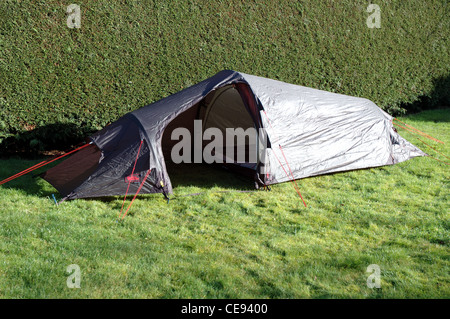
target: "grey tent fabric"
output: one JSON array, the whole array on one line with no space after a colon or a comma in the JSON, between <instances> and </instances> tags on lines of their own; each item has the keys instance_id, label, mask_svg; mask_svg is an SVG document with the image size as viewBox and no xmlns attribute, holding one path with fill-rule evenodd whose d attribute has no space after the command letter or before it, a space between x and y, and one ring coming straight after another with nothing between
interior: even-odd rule
<instances>
[{"instance_id":1,"label":"grey tent fabric","mask_svg":"<svg viewBox=\"0 0 450 319\"><path fill-rule=\"evenodd\" d=\"M243 74L244 78L250 85L253 91L258 98L267 115L262 115L262 119L269 138L275 146L267 150L270 164L270 170L277 182L283 182L289 179L276 158L286 167L287 161L296 179L335 172L387 165L398 163L417 156L427 155L400 136L393 128L392 117L369 100L362 98L348 96L300 86L250 75Z\"/></svg>"},{"instance_id":2,"label":"grey tent fabric","mask_svg":"<svg viewBox=\"0 0 450 319\"><path fill-rule=\"evenodd\" d=\"M245 107L248 115L254 122L254 127L267 131L268 147L263 149L254 172L255 179L261 186L287 181L292 178L286 174L288 165L295 179L336 172L395 164L419 156L427 155L400 136L392 126L392 117L367 99L343 95L300 86L229 70L224 70L208 79L149 105L127 114L90 137L91 142L101 151L97 167L89 167L89 174L80 173L76 183L71 183L71 190L60 177L59 172L64 171L65 165L75 165L73 160L64 162L44 173L43 178L52 184L68 199L126 194L127 181L137 157L135 174L138 182L130 184L130 193L135 193L147 170L151 169L151 173L143 185L141 193L172 193L172 186L166 168L162 144L164 131L175 118L184 116L186 111L198 106L229 85L238 91L242 99L239 107ZM234 103L229 110L237 109ZM215 123L220 119L214 118Z\"/></svg>"}]
</instances>

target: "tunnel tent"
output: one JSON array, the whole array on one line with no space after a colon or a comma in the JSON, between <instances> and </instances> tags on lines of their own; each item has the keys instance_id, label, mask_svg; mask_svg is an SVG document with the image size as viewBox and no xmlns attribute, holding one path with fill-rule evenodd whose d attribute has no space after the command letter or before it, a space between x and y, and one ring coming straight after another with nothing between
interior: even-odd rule
<instances>
[{"instance_id":1,"label":"tunnel tent","mask_svg":"<svg viewBox=\"0 0 450 319\"><path fill-rule=\"evenodd\" d=\"M194 131L194 120L202 120L204 130L214 126L222 131L234 127L262 129L267 133L267 147L262 147L258 141L245 141L247 146L257 144L258 153L257 160L252 163L233 163L251 173L257 185L264 186L317 175L393 164L426 154L400 136L393 127L392 117L369 100L300 86L229 70L225 70L197 84L125 115L88 138L91 142L69 158L42 174L43 178L51 184L67 199L123 195L127 193L172 193L172 186L166 167L166 161L170 161L170 151L177 142L171 139L172 130L181 127Z\"/></svg>"}]
</instances>

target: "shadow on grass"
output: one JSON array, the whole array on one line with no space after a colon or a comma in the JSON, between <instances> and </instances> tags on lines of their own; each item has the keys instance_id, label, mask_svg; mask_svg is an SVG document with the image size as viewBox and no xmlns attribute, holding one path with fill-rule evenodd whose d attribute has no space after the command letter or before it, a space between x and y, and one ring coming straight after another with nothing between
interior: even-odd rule
<instances>
[{"instance_id":1,"label":"shadow on grass","mask_svg":"<svg viewBox=\"0 0 450 319\"><path fill-rule=\"evenodd\" d=\"M219 166L204 164L181 164L177 165L172 163L166 163L166 167L173 187L173 194L169 194L170 200L182 200L186 198L185 196L194 196L206 192L211 188L216 187L224 189L216 192L250 191L254 191L255 189L252 179L232 171L230 171ZM111 208L120 211L122 207L123 196L109 196L97 198L86 198L82 200L100 200L107 203L119 201ZM156 193L152 194L140 194L135 199L160 200L166 200L162 193ZM123 210L125 212L132 199L135 194L128 194ZM179 190L184 188L195 188L184 192ZM129 212L130 217L135 213Z\"/></svg>"},{"instance_id":2,"label":"shadow on grass","mask_svg":"<svg viewBox=\"0 0 450 319\"><path fill-rule=\"evenodd\" d=\"M69 123L53 123L34 128L30 126L27 131L25 131L16 133L2 140L0 138L0 157L19 156L22 158L35 159L40 157L48 151L58 150L63 151L69 149L73 146L85 141L87 136L96 131L96 130L91 127Z\"/></svg>"},{"instance_id":3,"label":"shadow on grass","mask_svg":"<svg viewBox=\"0 0 450 319\"><path fill-rule=\"evenodd\" d=\"M16 178L4 184L0 185L0 189L15 189L23 191L29 195L50 196L55 193L57 194L57 191L46 190L39 181L40 179L37 175L62 161L57 161L42 168L40 168ZM19 158L17 156L7 159L0 159L0 181L2 181L39 163L46 159L43 157L32 160L27 160Z\"/></svg>"},{"instance_id":4,"label":"shadow on grass","mask_svg":"<svg viewBox=\"0 0 450 319\"><path fill-rule=\"evenodd\" d=\"M213 187L217 187L236 190L253 190L255 189L253 180L251 178L230 170L218 165L198 164L179 164L167 163L167 170L173 186L174 190L179 187L197 187L209 189Z\"/></svg>"},{"instance_id":5,"label":"shadow on grass","mask_svg":"<svg viewBox=\"0 0 450 319\"><path fill-rule=\"evenodd\" d=\"M413 121L428 122L439 123L446 122L450 122L450 106L447 106L447 107L439 109L430 110L426 110L419 113L411 114L407 115L406 117L415 120Z\"/></svg>"},{"instance_id":6,"label":"shadow on grass","mask_svg":"<svg viewBox=\"0 0 450 319\"><path fill-rule=\"evenodd\" d=\"M198 188L192 192L203 192L215 187L221 188L232 191L244 191L255 190L254 183L252 179L221 167L207 164L167 164L168 173L171 180L175 196L178 188ZM63 161L62 159L17 178L0 186L0 189L15 189L23 191L27 194L39 196L50 197L54 194L59 201L60 196L57 191L44 186L47 182L36 176ZM8 159L0 159L0 181L5 179L47 159L42 157L31 160L22 159L16 156ZM85 200L100 200L106 202L111 202L122 198L122 196L109 196L97 198L88 198ZM143 194L136 197L139 198L149 198L147 194ZM129 194L127 199L131 199L135 194ZM154 194L162 197L162 194Z\"/></svg>"},{"instance_id":7,"label":"shadow on grass","mask_svg":"<svg viewBox=\"0 0 450 319\"><path fill-rule=\"evenodd\" d=\"M406 109L407 113L406 115L414 118L414 120L421 121L446 122L450 122L450 89L450 75L436 78L433 82L433 90L428 94L420 96L416 102L410 103L401 104L400 107ZM442 112L426 112L430 110L439 110L442 109Z\"/></svg>"}]
</instances>

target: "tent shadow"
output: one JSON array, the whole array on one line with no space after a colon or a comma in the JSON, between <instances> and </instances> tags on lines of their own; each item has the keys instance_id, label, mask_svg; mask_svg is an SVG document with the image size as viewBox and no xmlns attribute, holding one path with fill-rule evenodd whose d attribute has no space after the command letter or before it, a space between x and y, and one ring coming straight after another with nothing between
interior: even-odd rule
<instances>
[{"instance_id":1,"label":"tent shadow","mask_svg":"<svg viewBox=\"0 0 450 319\"><path fill-rule=\"evenodd\" d=\"M253 180L237 173L226 169L219 165L199 164L182 164L166 163L166 167L175 193L178 187L192 187L205 188L207 189L215 187L223 188L233 190L253 190L255 189Z\"/></svg>"},{"instance_id":2,"label":"tent shadow","mask_svg":"<svg viewBox=\"0 0 450 319\"><path fill-rule=\"evenodd\" d=\"M251 179L234 172L225 169L219 166L204 164L178 164L169 163L167 167L176 198L177 188L193 188L192 192L201 192L214 187L232 191L235 190L242 191L255 190L254 183ZM63 159L42 168L36 170L11 181L0 186L0 189L15 189L23 191L28 195L37 195L40 197L49 197L51 200L53 193L58 201L61 197L57 191L43 185L40 178L37 175L65 160ZM5 173L0 174L0 180L5 179L34 165L46 159L36 156L32 161L14 157L7 159L0 159L0 163ZM112 202L124 198L121 196L107 196L95 198L85 198L85 200L100 200L104 202ZM148 194L144 194L136 196L141 199L150 198ZM126 198L131 200L134 194L129 194ZM153 194L154 196L164 196L161 194Z\"/></svg>"},{"instance_id":3,"label":"tent shadow","mask_svg":"<svg viewBox=\"0 0 450 319\"><path fill-rule=\"evenodd\" d=\"M35 159L47 154L48 151L58 150L63 151L71 148L71 146L76 145L86 140L86 137L97 130L88 126L79 125L72 123L53 123L33 128L35 127L29 127L25 130L0 140L0 153L1 157L19 156L22 158Z\"/></svg>"},{"instance_id":4,"label":"tent shadow","mask_svg":"<svg viewBox=\"0 0 450 319\"><path fill-rule=\"evenodd\" d=\"M227 191L250 191L255 190L254 184L252 180L236 173L215 165L203 164L182 164L166 163L166 167L171 181L174 193L169 195L170 200L177 199L178 188L193 188L192 194L183 194L182 196L196 195L214 187L221 188ZM107 203L118 201L114 204L113 209L120 210L122 206L123 196L107 196L96 198L85 198L82 200L100 200ZM153 194L139 194L135 199L159 199L166 200L162 194L157 193ZM135 194L128 194L123 211L125 211Z\"/></svg>"}]
</instances>

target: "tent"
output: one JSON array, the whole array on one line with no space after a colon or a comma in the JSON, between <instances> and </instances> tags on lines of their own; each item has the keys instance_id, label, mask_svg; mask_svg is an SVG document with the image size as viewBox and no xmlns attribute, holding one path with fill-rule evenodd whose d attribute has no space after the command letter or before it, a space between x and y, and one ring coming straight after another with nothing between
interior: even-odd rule
<instances>
[{"instance_id":1,"label":"tent","mask_svg":"<svg viewBox=\"0 0 450 319\"><path fill-rule=\"evenodd\" d=\"M56 188L65 199L70 199L119 195L130 193L172 193L172 185L166 169L166 161L170 160L171 151L178 141L173 139L172 132L181 127L193 133L195 120L202 120L203 133L210 127L215 127L222 131L232 127L253 128L259 132L264 129L266 141L245 139L246 146L256 146L256 159L238 162L233 159L226 163L252 177L258 187L323 174L395 164L419 156L427 155L400 136L393 127L392 117L368 99L343 95L300 86L229 70L224 70L201 82L149 105L131 112L89 137L90 143L61 163L43 173L42 177ZM227 150L216 150L219 157Z\"/></svg>"}]
</instances>

